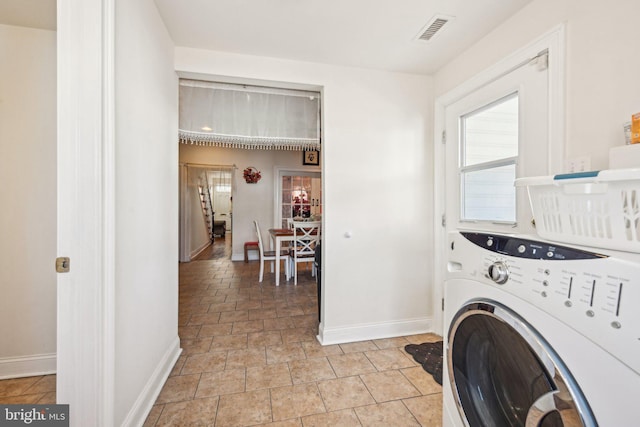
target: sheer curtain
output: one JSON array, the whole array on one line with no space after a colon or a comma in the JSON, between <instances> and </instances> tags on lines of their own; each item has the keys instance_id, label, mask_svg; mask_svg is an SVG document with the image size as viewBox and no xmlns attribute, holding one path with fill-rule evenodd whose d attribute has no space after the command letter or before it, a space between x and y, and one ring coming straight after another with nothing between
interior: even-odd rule
<instances>
[{"instance_id":1,"label":"sheer curtain","mask_svg":"<svg viewBox=\"0 0 640 427\"><path fill-rule=\"evenodd\" d=\"M194 144L249 149L306 150L320 150L320 92L294 90L189 80L180 80L180 113L179 118L180 142Z\"/></svg>"}]
</instances>

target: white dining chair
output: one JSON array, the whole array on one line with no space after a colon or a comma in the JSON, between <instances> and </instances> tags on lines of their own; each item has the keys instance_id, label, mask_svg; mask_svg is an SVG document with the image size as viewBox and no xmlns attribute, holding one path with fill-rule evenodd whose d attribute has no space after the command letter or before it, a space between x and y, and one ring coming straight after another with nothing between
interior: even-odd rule
<instances>
[{"instance_id":1,"label":"white dining chair","mask_svg":"<svg viewBox=\"0 0 640 427\"><path fill-rule=\"evenodd\" d=\"M312 268L311 271L313 277L315 274L315 248L320 238L321 222L317 221L316 222L308 221L300 222L294 221L292 225L294 236L293 244L290 250L289 259L291 271L290 273L294 278L294 284L297 285L298 263L311 263Z\"/></svg>"},{"instance_id":2,"label":"white dining chair","mask_svg":"<svg viewBox=\"0 0 640 427\"><path fill-rule=\"evenodd\" d=\"M275 251L265 251L262 239L260 228L257 220L253 220L258 240L258 244L260 264L259 277L259 282L263 282L264 269L264 265L265 261L270 261L271 268L271 272L274 273ZM280 259L285 261L284 270L287 281L290 277L289 270L290 272L290 258L288 249L283 249L285 250L281 250Z\"/></svg>"}]
</instances>

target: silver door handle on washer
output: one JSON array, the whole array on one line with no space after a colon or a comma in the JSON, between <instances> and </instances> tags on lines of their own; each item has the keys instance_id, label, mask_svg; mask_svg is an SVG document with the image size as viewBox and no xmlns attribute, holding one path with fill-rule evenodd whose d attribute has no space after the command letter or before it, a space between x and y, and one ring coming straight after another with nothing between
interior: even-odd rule
<instances>
[{"instance_id":1,"label":"silver door handle on washer","mask_svg":"<svg viewBox=\"0 0 640 427\"><path fill-rule=\"evenodd\" d=\"M558 396L559 392L556 389L543 395L538 398L529 409L525 423L525 427L539 427L544 417L553 411L558 411L562 420L564 427L582 427L583 425L574 405L570 402L565 401Z\"/></svg>"}]
</instances>

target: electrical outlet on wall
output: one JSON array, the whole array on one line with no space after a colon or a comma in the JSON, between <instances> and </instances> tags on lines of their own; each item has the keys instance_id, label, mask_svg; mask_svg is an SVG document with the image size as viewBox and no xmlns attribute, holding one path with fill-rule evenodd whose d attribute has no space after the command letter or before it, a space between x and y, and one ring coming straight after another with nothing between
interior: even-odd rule
<instances>
[{"instance_id":1,"label":"electrical outlet on wall","mask_svg":"<svg viewBox=\"0 0 640 427\"><path fill-rule=\"evenodd\" d=\"M565 173L572 173L590 171L591 169L591 158L587 156L583 156L574 158L570 159L567 159L565 163Z\"/></svg>"}]
</instances>

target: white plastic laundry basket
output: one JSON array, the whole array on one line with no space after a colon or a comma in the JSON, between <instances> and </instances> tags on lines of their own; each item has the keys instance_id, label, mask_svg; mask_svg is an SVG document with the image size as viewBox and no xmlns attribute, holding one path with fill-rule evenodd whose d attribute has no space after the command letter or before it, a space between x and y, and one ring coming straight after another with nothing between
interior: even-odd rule
<instances>
[{"instance_id":1,"label":"white plastic laundry basket","mask_svg":"<svg viewBox=\"0 0 640 427\"><path fill-rule=\"evenodd\" d=\"M559 242L640 253L640 169L620 169L541 177L523 178L517 179L515 185L519 187L527 187L538 234L544 238Z\"/></svg>"}]
</instances>

